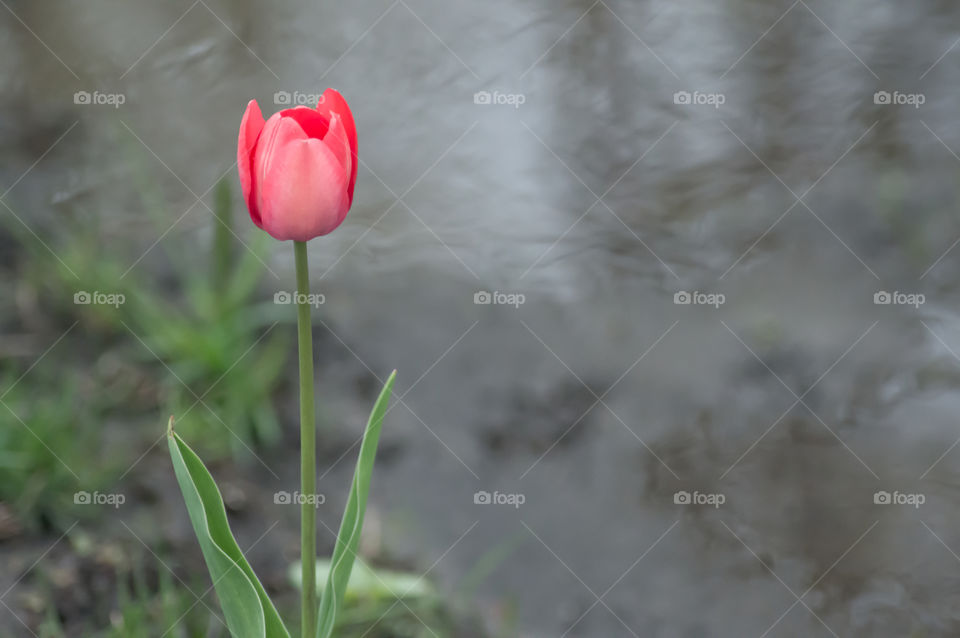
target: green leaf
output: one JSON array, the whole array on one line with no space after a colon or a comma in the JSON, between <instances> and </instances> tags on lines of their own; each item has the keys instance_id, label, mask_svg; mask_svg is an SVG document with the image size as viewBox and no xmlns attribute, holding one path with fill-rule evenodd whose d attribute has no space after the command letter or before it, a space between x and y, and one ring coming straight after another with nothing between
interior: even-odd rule
<instances>
[{"instance_id":1,"label":"green leaf","mask_svg":"<svg viewBox=\"0 0 960 638\"><path fill-rule=\"evenodd\" d=\"M427 598L438 595L433 586L423 577L416 574L386 569L374 569L361 559L357 557L345 594L344 601L348 603L352 600L383 600ZM332 564L329 560L319 559L316 562L317 591L324 591ZM289 581L297 588L301 588L301 566L299 561L294 561L288 570Z\"/></svg>"},{"instance_id":2,"label":"green leaf","mask_svg":"<svg viewBox=\"0 0 960 638\"><path fill-rule=\"evenodd\" d=\"M333 633L336 617L343 600L354 562L362 528L373 468L381 427L396 375L394 370L387 380L370 414L362 442L350 491L331 561L332 566L328 573L327 583L323 590L320 606L317 638L330 638Z\"/></svg>"},{"instance_id":3,"label":"green leaf","mask_svg":"<svg viewBox=\"0 0 960 638\"><path fill-rule=\"evenodd\" d=\"M172 417L168 429L168 442L176 476L186 503L188 513L221 604L230 633L235 638L289 638L289 634L268 596L243 555L230 530L222 498L213 479L199 458L173 430Z\"/></svg>"}]
</instances>

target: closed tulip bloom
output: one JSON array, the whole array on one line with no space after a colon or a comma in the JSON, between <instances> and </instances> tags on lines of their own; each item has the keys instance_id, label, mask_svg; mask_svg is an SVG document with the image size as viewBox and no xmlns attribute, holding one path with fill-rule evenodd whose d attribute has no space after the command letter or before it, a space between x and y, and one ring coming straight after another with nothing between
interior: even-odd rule
<instances>
[{"instance_id":1,"label":"closed tulip bloom","mask_svg":"<svg viewBox=\"0 0 960 638\"><path fill-rule=\"evenodd\" d=\"M277 240L305 241L329 233L342 223L352 203L357 171L357 141L355 125L350 109L343 97L333 89L326 89L316 109L300 106L275 113L265 122L256 100L249 102L241 123L238 142L238 167L242 190L253 222Z\"/></svg>"}]
</instances>

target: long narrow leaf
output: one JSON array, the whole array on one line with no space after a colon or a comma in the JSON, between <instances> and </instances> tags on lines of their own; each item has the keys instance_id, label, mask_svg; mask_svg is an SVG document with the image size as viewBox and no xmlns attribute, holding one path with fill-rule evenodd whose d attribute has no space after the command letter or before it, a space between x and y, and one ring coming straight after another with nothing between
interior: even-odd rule
<instances>
[{"instance_id":1,"label":"long narrow leaf","mask_svg":"<svg viewBox=\"0 0 960 638\"><path fill-rule=\"evenodd\" d=\"M331 566L320 604L317 638L328 638L332 636L337 614L342 604L356 555L361 533L380 431L396 375L394 370L387 380L370 414L362 442L350 491L331 561Z\"/></svg>"},{"instance_id":2,"label":"long narrow leaf","mask_svg":"<svg viewBox=\"0 0 960 638\"><path fill-rule=\"evenodd\" d=\"M173 430L171 418L168 434L168 442L176 476L186 503L188 513L221 604L230 633L235 638L289 638L289 634L268 596L243 555L230 530L222 498L214 481L200 459Z\"/></svg>"}]
</instances>

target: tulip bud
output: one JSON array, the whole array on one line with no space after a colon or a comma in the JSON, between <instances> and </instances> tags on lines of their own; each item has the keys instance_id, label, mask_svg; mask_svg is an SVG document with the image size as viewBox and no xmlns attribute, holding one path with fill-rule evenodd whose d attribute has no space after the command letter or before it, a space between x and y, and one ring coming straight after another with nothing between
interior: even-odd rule
<instances>
[{"instance_id":1,"label":"tulip bud","mask_svg":"<svg viewBox=\"0 0 960 638\"><path fill-rule=\"evenodd\" d=\"M241 123L238 141L238 167L242 190L253 222L277 240L305 241L329 233L342 223L352 203L357 171L357 136L352 113L343 97L333 89L326 89L316 109L300 106L278 112L265 121L255 100L249 103Z\"/></svg>"}]
</instances>

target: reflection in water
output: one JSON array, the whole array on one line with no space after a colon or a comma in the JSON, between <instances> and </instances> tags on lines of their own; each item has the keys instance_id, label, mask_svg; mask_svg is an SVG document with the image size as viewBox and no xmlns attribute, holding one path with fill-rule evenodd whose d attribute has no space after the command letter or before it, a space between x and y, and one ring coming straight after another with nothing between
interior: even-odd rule
<instances>
[{"instance_id":1,"label":"reflection in water","mask_svg":"<svg viewBox=\"0 0 960 638\"><path fill-rule=\"evenodd\" d=\"M602 636L721 636L766 635L947 636L957 632L958 477L955 468L958 330L955 312L956 181L960 135L956 119L955 6L944 3L889 7L867 3L649 2L471 3L416 0L319 7L305 1L272 6L247 2L87 3L81 14L69 2L13 3L12 8L52 52L8 13L3 20L0 128L7 145L0 168L9 203L38 234L53 239L60 220L100 216L140 254L160 235L143 217L142 186L150 183L171 222L188 211L164 240L194 242L211 222L196 201L231 165L237 124L246 101L255 96L270 112L275 92L318 93L331 84L349 96L357 117L363 161L356 205L342 232L325 240L313 263L330 299L329 324L374 369L397 365L410 384L426 370L388 436L415 441L377 489L382 508L415 512L423 528L395 538L395 551L428 565L477 519L482 522L436 569L453 583L487 550L519 531L528 543L486 583L484 605L518 599L524 635ZM526 494L522 510L477 509L469 496L478 488ZM472 304L476 290L524 292L529 300L520 309ZM673 304L679 290L725 294L721 308ZM921 307L873 304L880 290L926 294ZM674 505L679 490L726 496L720 508ZM926 495L921 508L875 505L878 491ZM124 94L121 107L74 104L74 91ZM525 96L522 106L474 103L473 94L481 90ZM923 107L875 103L876 91L925 96ZM675 93L723 95L723 105L677 103ZM152 252L135 267L150 272L161 260Z\"/></svg>"}]
</instances>

